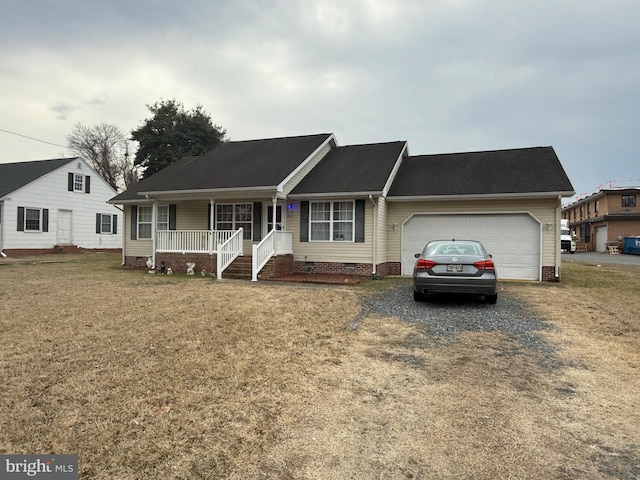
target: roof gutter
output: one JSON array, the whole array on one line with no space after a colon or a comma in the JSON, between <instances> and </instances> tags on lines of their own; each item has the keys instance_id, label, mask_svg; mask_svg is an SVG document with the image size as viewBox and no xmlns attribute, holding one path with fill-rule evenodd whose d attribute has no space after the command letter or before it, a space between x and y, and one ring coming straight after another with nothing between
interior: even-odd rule
<instances>
[{"instance_id":1,"label":"roof gutter","mask_svg":"<svg viewBox=\"0 0 640 480\"><path fill-rule=\"evenodd\" d=\"M327 198L352 198L356 197L365 198L378 197L383 195L383 192L379 191L368 191L364 192L332 192L312 193L290 194L289 193L288 198L293 199L304 199Z\"/></svg>"},{"instance_id":2,"label":"roof gutter","mask_svg":"<svg viewBox=\"0 0 640 480\"><path fill-rule=\"evenodd\" d=\"M444 201L459 200L480 199L531 198L544 198L567 197L573 196L575 192L530 192L528 193L507 193L485 194L476 194L444 195L404 196L387 196L386 199L390 202L404 202L427 201L432 201L437 200Z\"/></svg>"}]
</instances>

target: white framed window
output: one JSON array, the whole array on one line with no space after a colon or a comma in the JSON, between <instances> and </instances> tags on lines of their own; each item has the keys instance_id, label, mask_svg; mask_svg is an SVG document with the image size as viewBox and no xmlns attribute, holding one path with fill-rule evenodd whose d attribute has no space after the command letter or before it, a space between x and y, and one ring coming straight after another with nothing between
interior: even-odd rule
<instances>
[{"instance_id":1,"label":"white framed window","mask_svg":"<svg viewBox=\"0 0 640 480\"><path fill-rule=\"evenodd\" d=\"M353 242L355 229L355 201L336 201L334 202L310 202L309 223L311 241L318 241Z\"/></svg>"},{"instance_id":2,"label":"white framed window","mask_svg":"<svg viewBox=\"0 0 640 480\"><path fill-rule=\"evenodd\" d=\"M38 208L29 208L25 208L24 225L24 231L35 232L41 232L41 220L42 210Z\"/></svg>"},{"instance_id":3,"label":"white framed window","mask_svg":"<svg viewBox=\"0 0 640 480\"><path fill-rule=\"evenodd\" d=\"M137 210L138 210L137 229L138 227L137 238L140 239L152 239L152 212L153 206L139 206Z\"/></svg>"},{"instance_id":4,"label":"white framed window","mask_svg":"<svg viewBox=\"0 0 640 480\"><path fill-rule=\"evenodd\" d=\"M112 225L113 217L112 215L102 214L101 215L101 223L100 221L101 226L100 233L107 234L111 234L113 231Z\"/></svg>"},{"instance_id":5,"label":"white framed window","mask_svg":"<svg viewBox=\"0 0 640 480\"><path fill-rule=\"evenodd\" d=\"M102 214L98 213L96 216L96 234L102 234L113 235L117 234L117 215L107 214Z\"/></svg>"},{"instance_id":6,"label":"white framed window","mask_svg":"<svg viewBox=\"0 0 640 480\"><path fill-rule=\"evenodd\" d=\"M235 204L216 204L215 226L216 230L236 230L243 227L243 238L246 240L252 240L253 203L237 203Z\"/></svg>"},{"instance_id":7,"label":"white framed window","mask_svg":"<svg viewBox=\"0 0 640 480\"><path fill-rule=\"evenodd\" d=\"M157 230L169 230L169 205L163 206L158 206L157 211L157 220L156 224Z\"/></svg>"},{"instance_id":8,"label":"white framed window","mask_svg":"<svg viewBox=\"0 0 640 480\"><path fill-rule=\"evenodd\" d=\"M73 188L74 192L78 192L83 193L84 191L84 179L85 179L84 175L80 174L74 174L73 184Z\"/></svg>"}]
</instances>

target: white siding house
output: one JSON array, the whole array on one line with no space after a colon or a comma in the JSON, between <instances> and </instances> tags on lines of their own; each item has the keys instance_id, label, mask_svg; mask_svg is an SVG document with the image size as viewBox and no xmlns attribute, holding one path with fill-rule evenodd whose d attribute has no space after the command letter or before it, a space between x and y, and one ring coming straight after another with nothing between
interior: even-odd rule
<instances>
[{"instance_id":1,"label":"white siding house","mask_svg":"<svg viewBox=\"0 0 640 480\"><path fill-rule=\"evenodd\" d=\"M65 158L61 159L5 164L0 164L0 250L9 255L32 253L46 253L77 248L85 249L116 250L122 248L122 210L106 202L117 192L105 181L82 158Z\"/></svg>"}]
</instances>

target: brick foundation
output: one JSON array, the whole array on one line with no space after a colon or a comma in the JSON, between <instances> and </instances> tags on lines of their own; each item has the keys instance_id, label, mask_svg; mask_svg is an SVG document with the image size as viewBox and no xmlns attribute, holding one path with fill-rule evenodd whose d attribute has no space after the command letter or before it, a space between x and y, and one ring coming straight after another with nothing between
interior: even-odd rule
<instances>
[{"instance_id":1,"label":"brick foundation","mask_svg":"<svg viewBox=\"0 0 640 480\"><path fill-rule=\"evenodd\" d=\"M362 276L370 277L373 271L372 264L366 263L350 263L328 262L312 262L297 261L293 262L293 269L292 273L331 274ZM384 277L388 275L396 275L395 271L400 272L400 263L383 263L376 266L376 274L380 277Z\"/></svg>"},{"instance_id":2,"label":"brick foundation","mask_svg":"<svg viewBox=\"0 0 640 480\"><path fill-rule=\"evenodd\" d=\"M1 250L9 257L18 257L38 255L65 254L103 253L121 253L122 249L108 249L104 248L100 249L90 249L73 246L68 246L55 246L51 248L25 249L7 249Z\"/></svg>"},{"instance_id":3,"label":"brick foundation","mask_svg":"<svg viewBox=\"0 0 640 480\"><path fill-rule=\"evenodd\" d=\"M553 266L543 266L542 269L542 281L555 282L559 282L559 277L555 277L555 267Z\"/></svg>"}]
</instances>

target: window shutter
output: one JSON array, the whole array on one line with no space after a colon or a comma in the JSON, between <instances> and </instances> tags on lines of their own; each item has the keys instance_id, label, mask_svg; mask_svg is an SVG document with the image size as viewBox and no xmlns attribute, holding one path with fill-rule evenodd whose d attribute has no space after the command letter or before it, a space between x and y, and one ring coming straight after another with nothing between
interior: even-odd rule
<instances>
[{"instance_id":1,"label":"window shutter","mask_svg":"<svg viewBox=\"0 0 640 480\"><path fill-rule=\"evenodd\" d=\"M42 231L44 232L48 232L48 216L49 210L47 209L43 209L42 212Z\"/></svg>"},{"instance_id":2,"label":"window shutter","mask_svg":"<svg viewBox=\"0 0 640 480\"><path fill-rule=\"evenodd\" d=\"M362 243L365 241L364 225L365 211L365 201L361 199L355 201L355 242Z\"/></svg>"},{"instance_id":3,"label":"window shutter","mask_svg":"<svg viewBox=\"0 0 640 480\"><path fill-rule=\"evenodd\" d=\"M73 191L74 181L74 174L72 173L68 173L68 191Z\"/></svg>"},{"instance_id":4,"label":"window shutter","mask_svg":"<svg viewBox=\"0 0 640 480\"><path fill-rule=\"evenodd\" d=\"M90 176L86 175L88 176L85 176L85 193L89 194L90 192Z\"/></svg>"},{"instance_id":5,"label":"window shutter","mask_svg":"<svg viewBox=\"0 0 640 480\"><path fill-rule=\"evenodd\" d=\"M253 241L260 241L262 232L261 227L262 221L261 223L262 203L260 202L253 202Z\"/></svg>"},{"instance_id":6,"label":"window shutter","mask_svg":"<svg viewBox=\"0 0 640 480\"><path fill-rule=\"evenodd\" d=\"M112 217L112 232L114 235L117 234L117 215L114 214Z\"/></svg>"},{"instance_id":7,"label":"window shutter","mask_svg":"<svg viewBox=\"0 0 640 480\"><path fill-rule=\"evenodd\" d=\"M168 225L169 230L176 230L176 212L177 208L176 204L170 204L169 207L169 227Z\"/></svg>"},{"instance_id":8,"label":"window shutter","mask_svg":"<svg viewBox=\"0 0 640 480\"><path fill-rule=\"evenodd\" d=\"M131 208L131 232L130 236L131 240L136 240L137 238L137 211L138 207L136 205L132 205Z\"/></svg>"},{"instance_id":9,"label":"window shutter","mask_svg":"<svg viewBox=\"0 0 640 480\"><path fill-rule=\"evenodd\" d=\"M18 207L17 216L17 231L24 231L24 224L25 208L23 207Z\"/></svg>"},{"instance_id":10,"label":"window shutter","mask_svg":"<svg viewBox=\"0 0 640 480\"><path fill-rule=\"evenodd\" d=\"M300 242L309 242L309 201L302 201L300 205Z\"/></svg>"},{"instance_id":11,"label":"window shutter","mask_svg":"<svg viewBox=\"0 0 640 480\"><path fill-rule=\"evenodd\" d=\"M207 215L207 228L208 230L212 230L211 217L211 213L212 207L211 203L208 204Z\"/></svg>"},{"instance_id":12,"label":"window shutter","mask_svg":"<svg viewBox=\"0 0 640 480\"><path fill-rule=\"evenodd\" d=\"M101 232L101 215L102 214L98 213L96 215L96 234L100 234Z\"/></svg>"}]
</instances>

